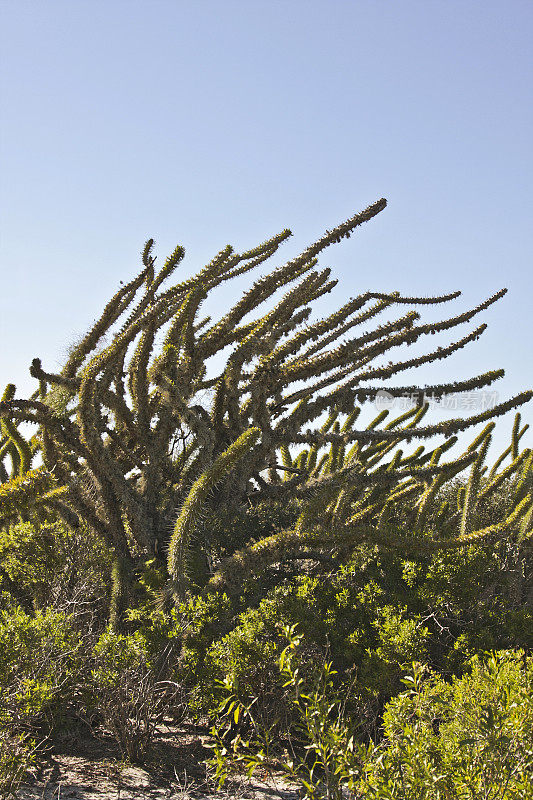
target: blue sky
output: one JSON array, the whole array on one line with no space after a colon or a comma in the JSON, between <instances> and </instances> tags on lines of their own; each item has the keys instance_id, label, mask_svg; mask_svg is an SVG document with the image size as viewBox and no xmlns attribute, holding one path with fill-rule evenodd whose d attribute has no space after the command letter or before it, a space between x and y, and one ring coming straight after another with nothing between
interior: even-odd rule
<instances>
[{"instance_id":1,"label":"blue sky","mask_svg":"<svg viewBox=\"0 0 533 800\"><path fill-rule=\"evenodd\" d=\"M451 361L421 372L418 380L453 379L504 366L507 374L495 387L503 398L533 385L531 346L532 273L533 7L530 1L414 0L198 0L90 0L0 1L1 96L1 323L0 380L16 382L22 395L33 387L26 368L35 355L51 370L59 368L69 344L93 321L110 295L137 270L142 243L152 235L162 258L180 241L187 249L186 270L193 271L228 242L242 250L289 226L295 235L284 250L288 257L335 224L384 195L389 207L355 236L324 253L321 264L332 266L340 285L323 306L325 311L367 288L425 294L461 289L464 295L453 307L462 311L506 285L510 293L483 317L490 326L480 341ZM497 434L503 444L511 423L508 419ZM523 417L533 421L531 403Z\"/></svg>"}]
</instances>

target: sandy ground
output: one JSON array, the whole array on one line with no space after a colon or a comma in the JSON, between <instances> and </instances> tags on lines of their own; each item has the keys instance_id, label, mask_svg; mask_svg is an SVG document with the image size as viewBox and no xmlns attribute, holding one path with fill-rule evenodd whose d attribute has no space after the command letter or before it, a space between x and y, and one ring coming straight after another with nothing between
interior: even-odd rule
<instances>
[{"instance_id":1,"label":"sandy ground","mask_svg":"<svg viewBox=\"0 0 533 800\"><path fill-rule=\"evenodd\" d=\"M110 736L97 739L67 737L51 744L47 755L31 780L20 788L16 796L20 800L145 800L228 800L253 798L257 800L295 800L298 795L294 788L283 784L280 779L264 782L259 778L250 783L247 779L234 780L219 791L206 780L204 760L208 753L197 731L163 725L157 732L146 763L141 767L123 762Z\"/></svg>"}]
</instances>

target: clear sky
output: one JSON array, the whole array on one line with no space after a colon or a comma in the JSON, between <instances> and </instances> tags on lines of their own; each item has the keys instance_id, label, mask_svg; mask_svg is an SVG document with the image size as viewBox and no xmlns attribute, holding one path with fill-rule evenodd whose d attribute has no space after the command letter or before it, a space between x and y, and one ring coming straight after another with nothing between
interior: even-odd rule
<instances>
[{"instance_id":1,"label":"clear sky","mask_svg":"<svg viewBox=\"0 0 533 800\"><path fill-rule=\"evenodd\" d=\"M186 270L197 268L228 242L242 250L289 226L295 235L284 249L288 257L335 224L384 195L390 206L355 236L326 252L321 259L341 282L324 306L325 310L368 288L424 294L463 289L453 309L464 310L506 285L510 293L483 317L490 327L480 341L451 361L421 372L419 381L453 379L504 366L507 376L495 386L503 399L533 385L531 346L533 294L532 157L533 129L533 5L530 0L111 0L0 0L1 98L1 323L0 380L16 382L22 395L34 387L26 371L33 356L40 356L46 369L58 369L72 340L86 329L112 293L137 270L143 241L153 235L161 259L179 242L187 247ZM506 420L499 435L503 444L511 422ZM533 423L531 403L522 414Z\"/></svg>"}]
</instances>

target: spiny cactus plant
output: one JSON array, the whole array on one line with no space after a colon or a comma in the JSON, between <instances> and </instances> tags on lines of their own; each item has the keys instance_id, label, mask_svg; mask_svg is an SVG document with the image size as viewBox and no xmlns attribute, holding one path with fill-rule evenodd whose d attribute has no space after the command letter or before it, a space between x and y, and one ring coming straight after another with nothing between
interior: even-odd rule
<instances>
[{"instance_id":1,"label":"spiny cactus plant","mask_svg":"<svg viewBox=\"0 0 533 800\"><path fill-rule=\"evenodd\" d=\"M18 520L31 520L42 521L47 517L57 514L57 506L62 495L66 494L67 487L58 485L52 473L44 467L31 469L32 463L41 447L37 437L26 438L14 421L8 417L2 417L0 421L0 430L2 434L0 441L0 528ZM3 401L12 399L17 388L12 384L8 384L3 394ZM63 511L68 516L69 510L64 506ZM70 511L71 520L74 517Z\"/></svg>"},{"instance_id":2,"label":"spiny cactus plant","mask_svg":"<svg viewBox=\"0 0 533 800\"><path fill-rule=\"evenodd\" d=\"M31 446L20 433L16 424L7 416L0 418L0 480L2 483L7 481L9 477L13 478L24 475L30 468L33 454ZM16 392L16 388L14 384L8 384L6 387L2 396L2 402L12 400ZM9 476L4 462L9 458L11 462L11 467Z\"/></svg>"},{"instance_id":3,"label":"spiny cactus plant","mask_svg":"<svg viewBox=\"0 0 533 800\"><path fill-rule=\"evenodd\" d=\"M379 449L369 445L357 448L356 455L347 453L337 467L341 473L346 464L357 462L360 472L345 478L339 486L318 490L311 500L300 504L302 511L295 527L264 538L226 558L208 584L208 590L240 591L244 579L280 561L314 559L318 552L349 555L364 542L398 550L410 556L462 545L500 534L516 534L522 539L533 536L533 451L527 448L519 452L519 442L529 426L520 427L521 417L517 413L513 427L512 444L499 456L489 474L484 466L494 424L490 422L460 456L450 461L436 474L425 466L437 464L443 452L455 445L456 437L449 438L442 446L426 451L421 447L405 459L400 449L391 450L388 442ZM505 487L505 501L499 500L496 517L486 525L491 498L501 487ZM391 484L388 476L401 465L412 463L411 458L419 466L414 471L405 470L406 477ZM425 414L428 406L410 411L388 424L387 428ZM332 446L317 473L326 473L332 457ZM467 481L454 481L468 463L472 465ZM511 461L506 467L501 466L511 454ZM369 427L376 430L376 420ZM386 417L382 411L380 422Z\"/></svg>"},{"instance_id":4,"label":"spiny cactus plant","mask_svg":"<svg viewBox=\"0 0 533 800\"><path fill-rule=\"evenodd\" d=\"M241 255L228 245L195 275L163 288L183 260L184 250L179 245L157 271L152 239L144 245L141 272L114 295L95 324L74 348L60 373L46 372L36 357L29 371L39 382L38 395L27 401L6 396L0 404L12 461L25 469L28 459L17 446L13 425L35 423L45 469L65 491L56 507L60 514L76 515L100 534L116 554L117 581L127 580L140 556L167 560L168 572L179 592L186 586L187 561L195 556L193 529L201 503L225 511L260 502L298 500L304 504L294 537L302 537L345 536L350 540L367 526L371 508L379 508L383 525L399 494L408 490L411 477L431 492L432 481L445 479L478 458L476 447L448 464L438 461L454 435L477 423L484 422L531 399L528 391L478 415L421 426L424 393L437 397L488 386L504 373L499 369L468 380L423 388L388 386L387 381L406 370L446 358L483 334L484 324L454 342L406 360L390 360L395 349L468 322L502 296L504 289L472 309L439 322L421 323L418 307L447 303L460 292L436 297L404 297L399 294L364 291L324 318L310 322L312 303L335 288L330 269L317 268L319 253L383 211L387 202L382 199L323 235L299 255L258 278L220 319L201 318L201 304L220 285L265 263L291 234L286 230ZM382 417L366 428L356 428L356 403L371 400L384 388L393 396L415 392L420 408L380 429ZM429 453L419 450L406 457L397 449L408 442L443 435L445 444ZM397 307L401 311L378 325L378 315ZM308 524L319 507L320 534ZM295 457L291 455L297 445L306 447ZM327 423L320 426L322 415L330 413Z\"/></svg>"}]
</instances>

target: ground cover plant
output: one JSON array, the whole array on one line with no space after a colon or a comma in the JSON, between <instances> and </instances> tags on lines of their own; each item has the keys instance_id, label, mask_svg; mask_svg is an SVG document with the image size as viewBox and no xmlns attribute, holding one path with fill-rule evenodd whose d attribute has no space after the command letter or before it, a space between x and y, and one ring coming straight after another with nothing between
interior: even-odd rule
<instances>
[{"instance_id":1,"label":"ground cover plant","mask_svg":"<svg viewBox=\"0 0 533 800\"><path fill-rule=\"evenodd\" d=\"M296 779L311 768L303 785L310 797L333 791L329 769L355 797L364 789L378 797L410 797L437 767L466 770L463 784L437 781L427 797L473 796L521 796L531 761L525 757L489 762L486 742L461 761L453 748L466 734L448 717L446 735L422 747L402 681L409 671L429 676L415 702L427 705L436 687L459 710L469 674L476 685L505 673L525 695L531 690L513 653L527 658L533 644L533 452L521 444L528 427L516 412L509 445L497 458L490 449L496 417L529 402L531 390L468 417L427 424L428 400L489 387L503 370L430 386L396 384L401 372L447 358L483 334L484 324L450 343L408 357L407 348L469 322L503 295L504 289L472 309L435 322L421 322L419 309L451 302L458 294L423 298L364 291L324 318L313 317L315 302L335 288L330 269L317 268L319 253L386 208L383 199L328 232L298 256L258 277L219 320L202 317L202 303L225 282L245 275L275 255L289 230L240 255L228 246L195 275L168 285L185 254L179 246L158 270L151 240L145 244L140 273L116 293L87 334L73 346L61 372L51 374L36 357L29 370L39 384L30 399L19 399L9 383L0 402L0 676L4 699L0 708L0 768L7 791L14 791L40 742L73 725L112 733L124 758L146 760L161 718L212 719L219 778L232 766L253 765L259 740L291 745ZM357 777L345 777L340 747L311 764L304 753L317 752L315 721L357 755ZM385 390L390 398L410 396L413 406L396 416L385 410L364 424L362 408ZM475 782L479 771L502 774L511 769L503 794ZM497 701L501 731L516 724L514 698ZM402 715L414 743L405 761L394 725ZM294 691L300 679L316 687L295 703ZM279 745L260 758L287 765ZM292 632L287 646L279 637L280 623ZM518 746L527 750L529 740L513 729Z\"/></svg>"}]
</instances>

